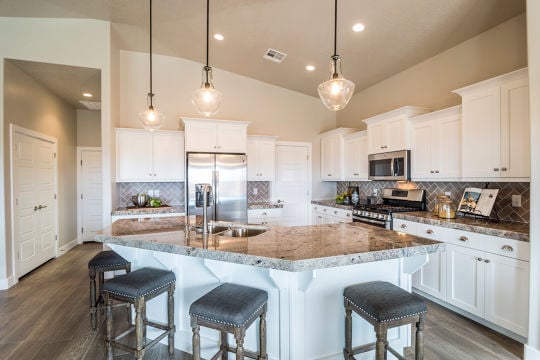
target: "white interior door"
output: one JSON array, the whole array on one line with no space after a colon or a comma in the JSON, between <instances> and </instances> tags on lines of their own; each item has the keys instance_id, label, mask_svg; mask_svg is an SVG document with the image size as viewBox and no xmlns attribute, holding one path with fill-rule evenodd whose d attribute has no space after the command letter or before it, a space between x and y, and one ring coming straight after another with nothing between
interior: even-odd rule
<instances>
[{"instance_id":1,"label":"white interior door","mask_svg":"<svg viewBox=\"0 0 540 360\"><path fill-rule=\"evenodd\" d=\"M96 232L102 229L102 154L101 150L92 150L82 149L80 152L80 193L80 238L82 242L89 241L94 241Z\"/></svg>"},{"instance_id":2,"label":"white interior door","mask_svg":"<svg viewBox=\"0 0 540 360\"><path fill-rule=\"evenodd\" d=\"M20 277L56 256L57 244L57 217L56 200L57 178L56 153L56 140L46 136L23 130L19 131L12 127L12 176L13 232L16 263L16 276Z\"/></svg>"},{"instance_id":3,"label":"white interior door","mask_svg":"<svg viewBox=\"0 0 540 360\"><path fill-rule=\"evenodd\" d=\"M283 202L282 216L280 224L286 226L294 226L309 225L309 215L311 184L310 157L311 148L306 144L292 145L282 145L278 143L276 147L276 178L274 192L274 198Z\"/></svg>"}]
</instances>

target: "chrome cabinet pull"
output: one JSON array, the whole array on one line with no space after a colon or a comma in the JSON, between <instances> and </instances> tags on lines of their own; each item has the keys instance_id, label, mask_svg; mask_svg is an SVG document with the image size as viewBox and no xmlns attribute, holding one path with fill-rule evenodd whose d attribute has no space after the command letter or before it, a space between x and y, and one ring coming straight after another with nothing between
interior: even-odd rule
<instances>
[{"instance_id":1,"label":"chrome cabinet pull","mask_svg":"<svg viewBox=\"0 0 540 360\"><path fill-rule=\"evenodd\" d=\"M349 217L352 215L349 213L347 213L346 216Z\"/></svg>"},{"instance_id":2,"label":"chrome cabinet pull","mask_svg":"<svg viewBox=\"0 0 540 360\"><path fill-rule=\"evenodd\" d=\"M466 236L462 236L458 238L460 239L459 240L463 242L469 242L469 240Z\"/></svg>"},{"instance_id":3,"label":"chrome cabinet pull","mask_svg":"<svg viewBox=\"0 0 540 360\"><path fill-rule=\"evenodd\" d=\"M399 226L403 229L406 229L407 227L407 225L405 224L401 224L401 226Z\"/></svg>"},{"instance_id":4,"label":"chrome cabinet pull","mask_svg":"<svg viewBox=\"0 0 540 360\"><path fill-rule=\"evenodd\" d=\"M265 212L264 212L260 215L265 216L268 214Z\"/></svg>"},{"instance_id":5,"label":"chrome cabinet pull","mask_svg":"<svg viewBox=\"0 0 540 360\"><path fill-rule=\"evenodd\" d=\"M483 261L483 259L479 257L478 256L477 261L479 261L479 262Z\"/></svg>"},{"instance_id":6,"label":"chrome cabinet pull","mask_svg":"<svg viewBox=\"0 0 540 360\"><path fill-rule=\"evenodd\" d=\"M435 173L439 173L439 170L435 170Z\"/></svg>"},{"instance_id":7,"label":"chrome cabinet pull","mask_svg":"<svg viewBox=\"0 0 540 360\"><path fill-rule=\"evenodd\" d=\"M34 206L34 211L37 211L39 209L38 206Z\"/></svg>"},{"instance_id":8,"label":"chrome cabinet pull","mask_svg":"<svg viewBox=\"0 0 540 360\"><path fill-rule=\"evenodd\" d=\"M492 170L496 171L499 171L499 168L495 168Z\"/></svg>"},{"instance_id":9,"label":"chrome cabinet pull","mask_svg":"<svg viewBox=\"0 0 540 360\"><path fill-rule=\"evenodd\" d=\"M429 172L433 174L435 172L432 170Z\"/></svg>"},{"instance_id":10,"label":"chrome cabinet pull","mask_svg":"<svg viewBox=\"0 0 540 360\"><path fill-rule=\"evenodd\" d=\"M501 170L502 171L507 171L507 168L506 167L502 167Z\"/></svg>"},{"instance_id":11,"label":"chrome cabinet pull","mask_svg":"<svg viewBox=\"0 0 540 360\"><path fill-rule=\"evenodd\" d=\"M434 231L430 229L429 228L426 232L426 233L431 235L432 233L433 235Z\"/></svg>"},{"instance_id":12,"label":"chrome cabinet pull","mask_svg":"<svg viewBox=\"0 0 540 360\"><path fill-rule=\"evenodd\" d=\"M337 214L338 212L339 211L334 211L334 214Z\"/></svg>"},{"instance_id":13,"label":"chrome cabinet pull","mask_svg":"<svg viewBox=\"0 0 540 360\"><path fill-rule=\"evenodd\" d=\"M489 259L485 259L484 262L486 263L490 263L490 260Z\"/></svg>"},{"instance_id":14,"label":"chrome cabinet pull","mask_svg":"<svg viewBox=\"0 0 540 360\"><path fill-rule=\"evenodd\" d=\"M515 251L514 250L512 246L508 245L503 245L501 248L502 251L511 252Z\"/></svg>"}]
</instances>

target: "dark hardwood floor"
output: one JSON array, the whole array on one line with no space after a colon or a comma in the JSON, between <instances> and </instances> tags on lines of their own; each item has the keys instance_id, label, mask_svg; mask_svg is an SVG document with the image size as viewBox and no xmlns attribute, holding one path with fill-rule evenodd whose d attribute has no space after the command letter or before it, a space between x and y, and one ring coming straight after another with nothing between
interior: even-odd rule
<instances>
[{"instance_id":1,"label":"dark hardwood floor","mask_svg":"<svg viewBox=\"0 0 540 360\"><path fill-rule=\"evenodd\" d=\"M75 248L59 258L50 261L21 279L18 284L8 290L0 291L0 359L24 360L29 359L71 359L98 360L105 359L104 339L104 326L100 320L98 331L91 331L88 310L88 275L87 264L90 258L102 249L102 244L88 243ZM523 359L523 345L428 301L428 317L425 330L425 359L459 360ZM158 344L146 354L145 359L191 359L190 355L177 351L173 357L169 357L166 346ZM131 355L115 350L115 359L132 359ZM413 355L406 350L407 359L414 359Z\"/></svg>"}]
</instances>

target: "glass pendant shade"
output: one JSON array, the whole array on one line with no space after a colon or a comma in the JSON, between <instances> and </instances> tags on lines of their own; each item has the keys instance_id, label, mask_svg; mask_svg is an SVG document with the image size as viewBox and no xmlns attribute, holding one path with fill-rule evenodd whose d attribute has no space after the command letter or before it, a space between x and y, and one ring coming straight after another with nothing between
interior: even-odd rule
<instances>
[{"instance_id":1,"label":"glass pendant shade","mask_svg":"<svg viewBox=\"0 0 540 360\"><path fill-rule=\"evenodd\" d=\"M153 106L149 106L147 110L139 113L139 118L145 129L152 131L160 129L164 123L165 117L163 114L155 110Z\"/></svg>"},{"instance_id":2,"label":"glass pendant shade","mask_svg":"<svg viewBox=\"0 0 540 360\"><path fill-rule=\"evenodd\" d=\"M203 72L203 82L200 88L194 91L192 95L192 102L195 106L198 112L203 115L208 117L217 113L219 110L222 98L222 93L215 89L212 83L212 77L211 68L204 67Z\"/></svg>"},{"instance_id":3,"label":"glass pendant shade","mask_svg":"<svg viewBox=\"0 0 540 360\"><path fill-rule=\"evenodd\" d=\"M355 84L351 81L342 77L340 70L340 57L333 58L331 65L331 75L330 79L322 83L318 87L318 93L323 103L329 110L333 110L335 111L343 109L349 102L354 92Z\"/></svg>"}]
</instances>

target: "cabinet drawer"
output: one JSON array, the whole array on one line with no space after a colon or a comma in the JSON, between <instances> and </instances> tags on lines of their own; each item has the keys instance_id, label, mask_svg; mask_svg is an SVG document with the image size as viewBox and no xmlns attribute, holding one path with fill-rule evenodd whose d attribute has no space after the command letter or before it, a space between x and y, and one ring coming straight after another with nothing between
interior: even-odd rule
<instances>
[{"instance_id":1,"label":"cabinet drawer","mask_svg":"<svg viewBox=\"0 0 540 360\"><path fill-rule=\"evenodd\" d=\"M281 217L281 208L272 208L270 209L254 209L248 210L248 217L251 218L255 218L276 217Z\"/></svg>"},{"instance_id":2,"label":"cabinet drawer","mask_svg":"<svg viewBox=\"0 0 540 360\"><path fill-rule=\"evenodd\" d=\"M352 210L341 209L337 208L328 208L328 213L329 215L344 219L348 219L348 218L352 219Z\"/></svg>"},{"instance_id":3,"label":"cabinet drawer","mask_svg":"<svg viewBox=\"0 0 540 360\"><path fill-rule=\"evenodd\" d=\"M446 242L452 244L483 251L485 250L485 241L488 236L486 235L465 231L458 230L454 229L447 229L446 238Z\"/></svg>"},{"instance_id":4,"label":"cabinet drawer","mask_svg":"<svg viewBox=\"0 0 540 360\"><path fill-rule=\"evenodd\" d=\"M526 242L492 236L488 236L488 237L485 241L485 251L488 252L525 261L529 261L530 257L530 244Z\"/></svg>"},{"instance_id":5,"label":"cabinet drawer","mask_svg":"<svg viewBox=\"0 0 540 360\"><path fill-rule=\"evenodd\" d=\"M414 235L416 235L417 231L417 227L418 223L405 220L398 219L394 219L393 222L393 230L396 231Z\"/></svg>"},{"instance_id":6,"label":"cabinet drawer","mask_svg":"<svg viewBox=\"0 0 540 360\"><path fill-rule=\"evenodd\" d=\"M428 224L418 223L416 229L416 235L422 237L440 241L446 241L446 235L447 229L439 226L430 225Z\"/></svg>"}]
</instances>

